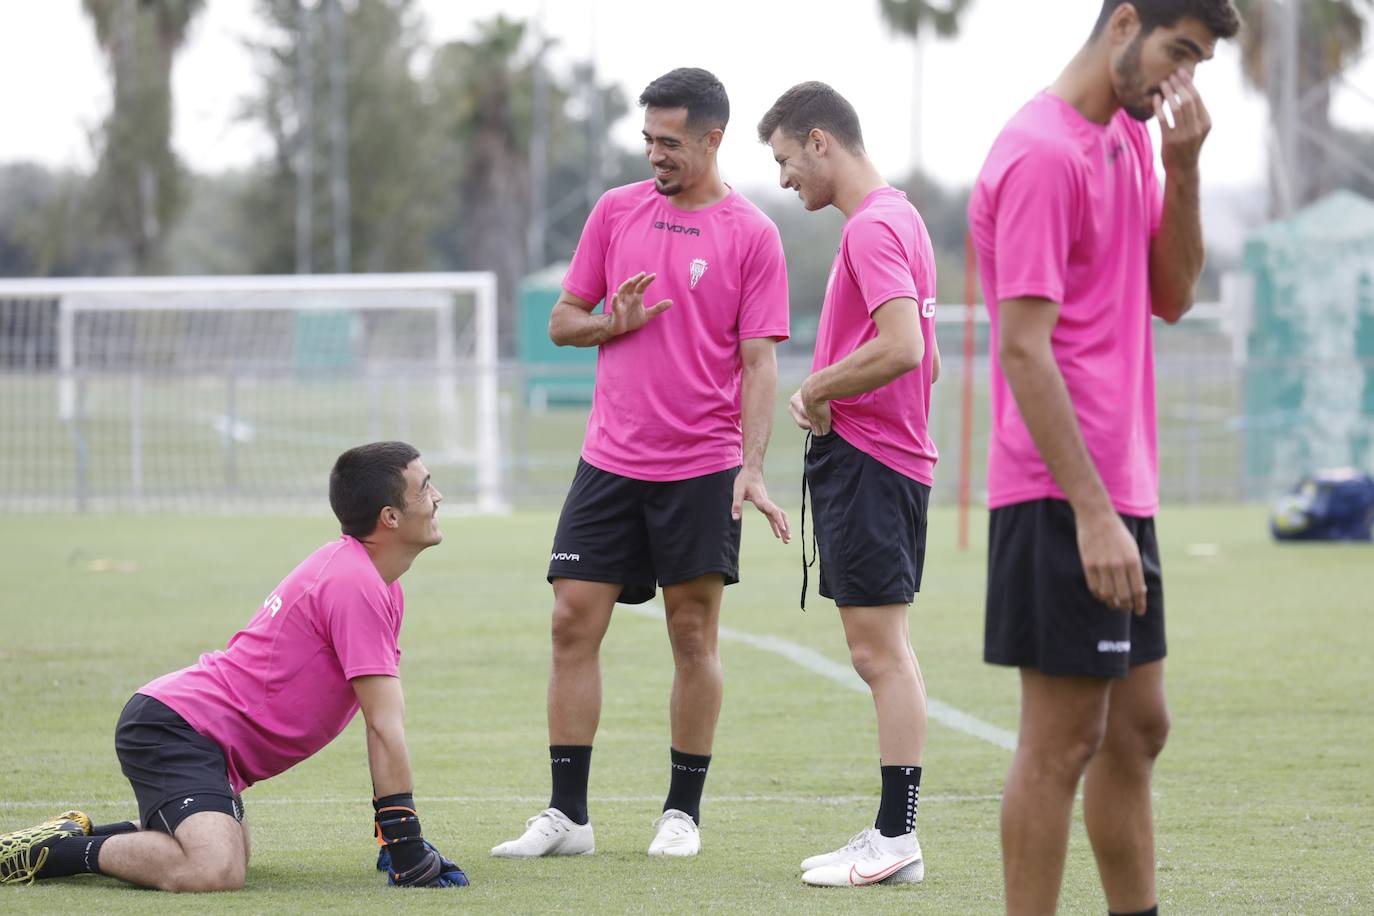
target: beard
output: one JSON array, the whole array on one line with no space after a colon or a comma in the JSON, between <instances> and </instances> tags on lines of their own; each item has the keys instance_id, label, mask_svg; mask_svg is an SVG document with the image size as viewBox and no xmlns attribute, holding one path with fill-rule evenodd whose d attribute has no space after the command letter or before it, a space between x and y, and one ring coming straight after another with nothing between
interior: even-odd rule
<instances>
[{"instance_id":1,"label":"beard","mask_svg":"<svg viewBox=\"0 0 1374 916\"><path fill-rule=\"evenodd\" d=\"M1154 117L1153 97L1159 93L1157 89L1151 90L1142 86L1143 81L1140 64L1144 35L1143 31L1124 51L1121 58L1113 68L1114 89L1122 108L1137 121L1146 122Z\"/></svg>"},{"instance_id":2,"label":"beard","mask_svg":"<svg viewBox=\"0 0 1374 916\"><path fill-rule=\"evenodd\" d=\"M654 177L654 182L655 190L660 194L667 197L675 196L683 191L684 185L680 173L676 171L668 178L664 178Z\"/></svg>"}]
</instances>

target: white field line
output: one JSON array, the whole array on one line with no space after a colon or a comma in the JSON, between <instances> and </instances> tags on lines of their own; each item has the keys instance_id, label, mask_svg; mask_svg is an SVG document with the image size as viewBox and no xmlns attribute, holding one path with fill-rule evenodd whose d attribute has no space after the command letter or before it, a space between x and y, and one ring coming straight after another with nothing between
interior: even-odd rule
<instances>
[{"instance_id":1,"label":"white field line","mask_svg":"<svg viewBox=\"0 0 1374 916\"><path fill-rule=\"evenodd\" d=\"M719 795L707 793L709 804L760 804L846 806L876 801L876 795L811 796L778 794ZM545 805L549 799L546 793L542 795L509 795L423 796L422 803L497 804ZM353 797L279 798L275 797L255 798L250 788L246 803L250 809L261 806L357 805L359 798ZM51 800L0 801L0 810L40 809L57 811L74 805L71 799ZM920 797L921 804L939 803L984 803L1001 801L1001 795L932 795ZM662 804L663 795L636 796L594 796L595 804ZM132 812L136 807L130 798L86 800L90 808L125 806Z\"/></svg>"},{"instance_id":2,"label":"white field line","mask_svg":"<svg viewBox=\"0 0 1374 916\"><path fill-rule=\"evenodd\" d=\"M752 634L722 626L718 629L720 638L781 656L804 668L847 688L868 695L868 687L851 667L837 663L816 651L776 636ZM1014 733L983 721L950 705L927 696L928 717L949 727L1008 750L1015 750L1016 738ZM641 616L662 620L665 613L663 608L655 604L621 605L624 609Z\"/></svg>"}]
</instances>

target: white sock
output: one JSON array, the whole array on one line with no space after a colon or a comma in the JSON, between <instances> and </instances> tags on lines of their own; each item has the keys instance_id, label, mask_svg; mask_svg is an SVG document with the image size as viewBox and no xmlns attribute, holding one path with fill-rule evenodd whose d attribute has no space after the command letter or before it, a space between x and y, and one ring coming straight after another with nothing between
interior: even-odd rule
<instances>
[{"instance_id":1,"label":"white sock","mask_svg":"<svg viewBox=\"0 0 1374 916\"><path fill-rule=\"evenodd\" d=\"M877 832L874 842L877 848L884 853L900 855L907 855L913 853L918 845L915 830L910 833L894 837L887 837Z\"/></svg>"}]
</instances>

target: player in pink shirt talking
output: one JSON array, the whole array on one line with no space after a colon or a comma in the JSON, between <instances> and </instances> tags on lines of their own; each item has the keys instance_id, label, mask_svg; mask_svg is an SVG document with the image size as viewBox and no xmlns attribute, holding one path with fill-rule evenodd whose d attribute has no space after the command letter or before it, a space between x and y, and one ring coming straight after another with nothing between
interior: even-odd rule
<instances>
[{"instance_id":1,"label":"player in pink shirt talking","mask_svg":"<svg viewBox=\"0 0 1374 916\"><path fill-rule=\"evenodd\" d=\"M729 102L721 82L705 70L684 67L657 78L642 92L644 148L655 177L605 192L589 216L548 326L556 345L598 348L594 397L578 467L558 523L547 575L554 591L548 709L552 794L548 807L528 820L524 834L491 850L499 858L590 854L595 848L587 801L590 759L601 708L600 646L616 603L644 603L661 587L675 668L671 699L670 786L649 855L694 856L700 850L699 807L723 692L717 638L723 588L738 581L742 502L751 501L765 514L776 537L788 539L787 516L768 498L761 469L771 430L776 384L775 344L789 335L786 262L776 228L755 206L721 180L716 158L729 117Z\"/></svg>"},{"instance_id":2,"label":"player in pink shirt talking","mask_svg":"<svg viewBox=\"0 0 1374 916\"><path fill-rule=\"evenodd\" d=\"M936 268L931 243L921 217L902 192L887 185L867 155L857 114L848 101L823 82L806 82L785 92L759 122L758 138L771 147L784 188L795 190L808 211L834 206L847 216L822 305L812 372L788 404L794 421L809 433L804 478L814 501L815 534L820 560L820 593L837 604L855 669L870 688L876 709L880 755L881 795L877 820L840 849L804 860L802 881L823 886L913 883L924 879L924 862L915 827L927 722L924 686L908 633L908 608L920 587L925 549L927 508L937 452L928 432L931 387L940 370L935 333Z\"/></svg>"},{"instance_id":3,"label":"player in pink shirt talking","mask_svg":"<svg viewBox=\"0 0 1374 916\"><path fill-rule=\"evenodd\" d=\"M340 734L361 707L366 723L380 864L392 886L448 887L468 884L464 873L423 838L413 796L410 762L405 737L398 640L405 606L399 580L419 553L443 540L435 517L441 498L415 448L400 442L379 442L353 448L340 455L329 478L329 499L343 536L313 552L270 593L252 619L220 650L206 653L193 665L151 681L130 698L115 729L116 754L138 800L139 821L96 826L81 811L66 812L34 828L0 836L0 883L19 883L83 873L107 874L139 885L173 891L230 891L243 887L249 858L249 838L240 792L312 756Z\"/></svg>"},{"instance_id":4,"label":"player in pink shirt talking","mask_svg":"<svg viewBox=\"0 0 1374 916\"><path fill-rule=\"evenodd\" d=\"M1175 322L1189 309L1204 258L1199 209L1199 153L1212 121L1191 79L1195 68L1240 27L1231 0L1105 0L1091 37L1054 83L1015 114L994 143L972 193L969 217L991 321L991 429L988 472L990 527L984 658L987 662L1021 669L1020 733L1002 801L1002 846L1008 912L1053 913L1059 893L1076 788L1083 779L1084 816L1109 909L1113 913L1154 913L1157 908L1150 785L1153 766L1170 729L1163 679L1166 650L1161 566L1153 519L1159 504L1152 315ZM1146 122L1154 117L1160 128L1165 181L1161 190Z\"/></svg>"}]
</instances>

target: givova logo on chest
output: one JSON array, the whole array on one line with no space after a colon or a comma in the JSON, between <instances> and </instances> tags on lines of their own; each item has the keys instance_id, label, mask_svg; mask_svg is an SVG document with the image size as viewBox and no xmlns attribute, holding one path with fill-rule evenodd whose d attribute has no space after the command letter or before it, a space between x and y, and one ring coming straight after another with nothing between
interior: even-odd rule
<instances>
[{"instance_id":1,"label":"givova logo on chest","mask_svg":"<svg viewBox=\"0 0 1374 916\"><path fill-rule=\"evenodd\" d=\"M681 224L671 223L661 220L656 220L652 223L654 229L668 232L674 234L689 236L700 237L702 234L699 228Z\"/></svg>"}]
</instances>

